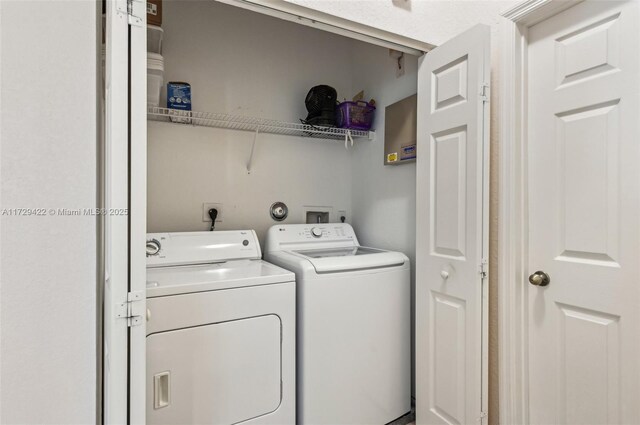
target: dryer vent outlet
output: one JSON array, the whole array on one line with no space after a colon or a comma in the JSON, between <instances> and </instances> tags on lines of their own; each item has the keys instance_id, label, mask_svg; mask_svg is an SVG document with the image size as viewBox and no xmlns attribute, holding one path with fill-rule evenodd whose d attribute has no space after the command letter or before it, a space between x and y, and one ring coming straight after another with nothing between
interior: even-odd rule
<instances>
[{"instance_id":1,"label":"dryer vent outlet","mask_svg":"<svg viewBox=\"0 0 640 425\"><path fill-rule=\"evenodd\" d=\"M329 212L325 211L307 211L306 214L306 224L323 223L329 223Z\"/></svg>"}]
</instances>

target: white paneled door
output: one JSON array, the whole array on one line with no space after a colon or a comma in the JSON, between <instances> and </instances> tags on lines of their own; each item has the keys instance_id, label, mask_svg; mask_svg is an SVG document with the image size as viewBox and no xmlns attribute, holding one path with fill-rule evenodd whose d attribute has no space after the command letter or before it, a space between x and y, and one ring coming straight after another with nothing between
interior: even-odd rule
<instances>
[{"instance_id":1,"label":"white paneled door","mask_svg":"<svg viewBox=\"0 0 640 425\"><path fill-rule=\"evenodd\" d=\"M416 318L416 418L418 424L455 424L484 423L486 415L486 375L487 295L486 266L488 218L488 191L489 113L488 105L490 73L490 27L479 25L426 54L419 63L418 84L418 148L421 153L417 164Z\"/></svg>"},{"instance_id":2,"label":"white paneled door","mask_svg":"<svg viewBox=\"0 0 640 425\"><path fill-rule=\"evenodd\" d=\"M640 60L639 1L584 1L529 28L528 73L528 272L530 282L522 282L528 289L528 343L529 415L531 424L640 424L640 124Z\"/></svg>"}]
</instances>

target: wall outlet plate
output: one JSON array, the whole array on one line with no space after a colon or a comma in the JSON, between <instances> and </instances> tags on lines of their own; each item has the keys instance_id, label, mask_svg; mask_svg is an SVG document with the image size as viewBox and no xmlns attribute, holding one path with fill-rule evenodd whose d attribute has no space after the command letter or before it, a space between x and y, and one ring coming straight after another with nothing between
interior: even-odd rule
<instances>
[{"instance_id":1,"label":"wall outlet plate","mask_svg":"<svg viewBox=\"0 0 640 425\"><path fill-rule=\"evenodd\" d=\"M345 216L345 223L349 221L349 218L346 210L338 210L336 214L336 222L340 223L341 221L341 217Z\"/></svg>"},{"instance_id":2,"label":"wall outlet plate","mask_svg":"<svg viewBox=\"0 0 640 425\"><path fill-rule=\"evenodd\" d=\"M218 214L216 218L216 224L223 221L223 203L203 203L202 214L202 222L212 222L208 212L210 208L214 208L218 210Z\"/></svg>"}]
</instances>

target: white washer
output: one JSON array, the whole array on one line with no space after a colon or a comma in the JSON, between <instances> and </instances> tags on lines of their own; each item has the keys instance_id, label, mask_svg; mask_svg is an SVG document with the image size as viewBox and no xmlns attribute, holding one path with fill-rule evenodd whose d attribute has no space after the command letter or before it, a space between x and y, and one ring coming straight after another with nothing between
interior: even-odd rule
<instances>
[{"instance_id":1,"label":"white washer","mask_svg":"<svg viewBox=\"0 0 640 425\"><path fill-rule=\"evenodd\" d=\"M213 232L159 233L147 235L147 416L149 424L295 424L295 278L292 273L261 260L260 246L254 231L217 231Z\"/></svg>"},{"instance_id":2,"label":"white washer","mask_svg":"<svg viewBox=\"0 0 640 425\"><path fill-rule=\"evenodd\" d=\"M297 418L299 424L385 424L409 412L411 407L410 324L410 274L409 259L402 253L361 247L351 226L347 224L319 224L315 225L276 225L268 231L265 253L266 260L295 272L297 285L297 365L298 383Z\"/></svg>"}]
</instances>

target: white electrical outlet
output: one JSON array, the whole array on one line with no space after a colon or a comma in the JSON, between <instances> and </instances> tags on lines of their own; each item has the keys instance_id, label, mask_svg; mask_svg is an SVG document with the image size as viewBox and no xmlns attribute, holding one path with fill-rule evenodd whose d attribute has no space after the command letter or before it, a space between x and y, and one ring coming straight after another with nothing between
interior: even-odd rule
<instances>
[{"instance_id":1,"label":"white electrical outlet","mask_svg":"<svg viewBox=\"0 0 640 425\"><path fill-rule=\"evenodd\" d=\"M214 208L218 210L218 214L216 218L216 224L223 221L223 203L203 203L202 220L204 222L211 222L211 219L209 215L209 209Z\"/></svg>"},{"instance_id":2,"label":"white electrical outlet","mask_svg":"<svg viewBox=\"0 0 640 425\"><path fill-rule=\"evenodd\" d=\"M340 223L341 221L341 217L345 217L345 222L349 221L348 220L347 211L345 210L338 210L336 216L336 222Z\"/></svg>"}]
</instances>

